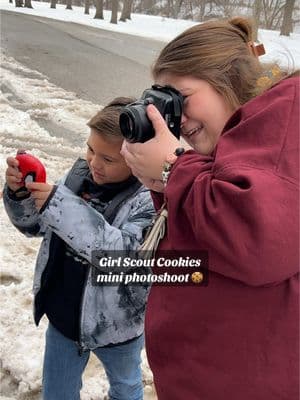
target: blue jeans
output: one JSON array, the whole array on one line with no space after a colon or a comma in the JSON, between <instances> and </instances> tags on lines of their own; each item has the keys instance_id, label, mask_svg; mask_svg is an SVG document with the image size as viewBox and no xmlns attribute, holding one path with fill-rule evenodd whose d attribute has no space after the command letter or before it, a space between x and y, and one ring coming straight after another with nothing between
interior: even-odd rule
<instances>
[{"instance_id":1,"label":"blue jeans","mask_svg":"<svg viewBox=\"0 0 300 400\"><path fill-rule=\"evenodd\" d=\"M46 344L44 360L43 377L43 400L80 400L80 392L82 385L81 377L86 366L90 355L89 351L79 355L77 344L63 335L49 323L46 335ZM141 352L144 342L143 335L128 343L109 347L98 348L92 351L102 363L106 373L110 385L109 394L110 400L143 400L143 390L141 369L140 365L141 361Z\"/></svg>"}]
</instances>

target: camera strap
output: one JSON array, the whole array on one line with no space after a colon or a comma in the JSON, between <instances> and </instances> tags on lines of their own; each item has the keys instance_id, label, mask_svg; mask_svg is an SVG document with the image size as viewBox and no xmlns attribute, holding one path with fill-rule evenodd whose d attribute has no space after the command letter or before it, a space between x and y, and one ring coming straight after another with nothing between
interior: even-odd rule
<instances>
[{"instance_id":1,"label":"camera strap","mask_svg":"<svg viewBox=\"0 0 300 400\"><path fill-rule=\"evenodd\" d=\"M166 203L164 203L157 215L153 220L149 228L144 241L139 250L146 252L147 256L146 258L151 258L154 256L159 244L161 240L164 236L166 231L167 221L168 212L166 208Z\"/></svg>"}]
</instances>

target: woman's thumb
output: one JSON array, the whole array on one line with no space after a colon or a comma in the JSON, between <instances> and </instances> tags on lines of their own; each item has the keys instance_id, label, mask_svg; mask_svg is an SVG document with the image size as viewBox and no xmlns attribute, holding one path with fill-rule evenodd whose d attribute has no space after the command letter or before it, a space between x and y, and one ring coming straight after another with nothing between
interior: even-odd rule
<instances>
[{"instance_id":1,"label":"woman's thumb","mask_svg":"<svg viewBox=\"0 0 300 400\"><path fill-rule=\"evenodd\" d=\"M151 104L147 106L147 115L151 122L155 131L156 135L157 136L162 134L163 132L168 131L168 128L165 121L160 113L154 105Z\"/></svg>"}]
</instances>

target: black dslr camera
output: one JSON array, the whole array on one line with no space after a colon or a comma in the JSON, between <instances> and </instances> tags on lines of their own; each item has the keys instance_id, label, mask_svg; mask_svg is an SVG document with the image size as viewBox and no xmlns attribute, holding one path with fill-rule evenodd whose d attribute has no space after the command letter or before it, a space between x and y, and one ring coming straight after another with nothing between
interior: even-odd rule
<instances>
[{"instance_id":1,"label":"black dslr camera","mask_svg":"<svg viewBox=\"0 0 300 400\"><path fill-rule=\"evenodd\" d=\"M165 86L153 85L150 89L146 89L143 93L141 99L126 106L120 116L119 123L122 134L127 141L144 143L156 135L151 122L146 113L146 107L150 104L154 104L165 120L170 131L179 139L180 133L181 118L183 106L183 97L177 90L170 86Z\"/></svg>"}]
</instances>

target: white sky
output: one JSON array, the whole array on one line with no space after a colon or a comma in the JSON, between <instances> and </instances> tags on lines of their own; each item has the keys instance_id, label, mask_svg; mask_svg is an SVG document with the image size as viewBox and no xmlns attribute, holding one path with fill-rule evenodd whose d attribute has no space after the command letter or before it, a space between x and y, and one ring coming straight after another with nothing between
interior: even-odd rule
<instances>
[{"instance_id":1,"label":"white sky","mask_svg":"<svg viewBox=\"0 0 300 400\"><path fill-rule=\"evenodd\" d=\"M76 95L52 84L46 76L37 71L32 71L12 58L2 55L1 70L2 89L0 96L0 187L4 186L5 160L8 155L14 155L18 148L25 148L40 158L47 168L48 182L53 182L67 170L82 151L85 138L88 133L86 122L98 109L98 105L80 99ZM40 398L38 394L41 386L41 370L44 332L46 324L43 320L39 328L35 327L32 317L32 297L31 293L32 277L36 254L40 240L24 238L9 222L1 200L0 205L0 257L1 275L0 294L1 301L0 316L1 325L0 334L0 358L2 366L1 373L2 382L0 400L24 400L24 394L31 400L36 400ZM144 36L168 41L180 32L193 24L193 22L132 14L132 21L115 25L109 24L110 12L104 12L105 20L93 20L94 9L90 9L90 15L84 15L83 8L73 7L73 11L65 10L65 6L58 4L56 10L50 9L49 3L32 2L34 9L17 8L6 0L0 0L0 8L16 12L31 14L62 20L75 22L86 25ZM267 53L265 60L276 60L285 65L294 65L300 68L300 34L292 34L290 38L279 36L279 32L259 30L259 39L264 43ZM102 400L107 386L103 371L92 358L84 379L83 400ZM144 353L143 360L146 400L154 399L151 383L151 373L148 369ZM64 130L62 135L57 133L60 128ZM74 146L74 137L79 138Z\"/></svg>"}]
</instances>

